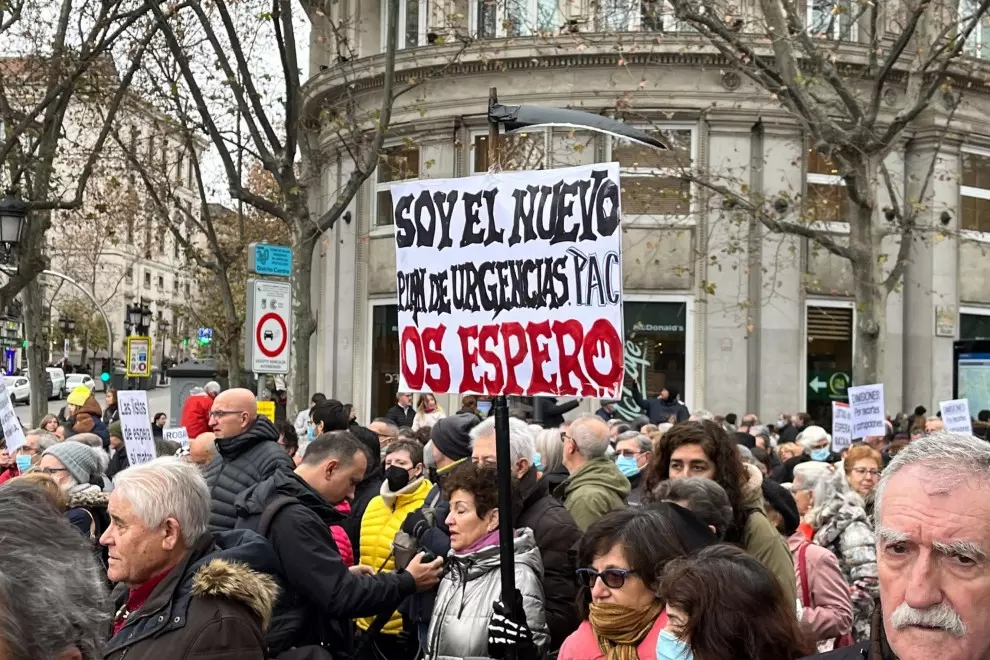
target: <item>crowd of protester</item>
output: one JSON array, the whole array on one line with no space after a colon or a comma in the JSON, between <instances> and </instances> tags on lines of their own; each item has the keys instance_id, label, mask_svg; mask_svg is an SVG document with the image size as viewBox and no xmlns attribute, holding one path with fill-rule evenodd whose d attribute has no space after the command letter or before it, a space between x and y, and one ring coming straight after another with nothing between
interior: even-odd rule
<instances>
[{"instance_id":1,"label":"crowd of protester","mask_svg":"<svg viewBox=\"0 0 990 660\"><path fill-rule=\"evenodd\" d=\"M101 408L91 395L71 394L64 419L45 420L12 455L0 453L0 658L6 660L185 659L378 660L515 658L519 660L795 660L817 654L829 658L977 660L990 657L990 445L981 437L946 433L923 409L889 420L887 434L840 447L805 413L783 416L766 425L755 414L718 416L688 408L668 389L652 400L633 392L644 416L621 421L608 401L594 414L569 415L577 404L539 399L535 424L527 410L515 410L508 421L511 511L499 508L495 422L472 395L448 415L431 395L400 394L387 415L362 426L353 407L318 393L297 419L275 424L259 414L253 392L210 385L189 397L181 415L191 440L182 448L156 438L156 460L130 466L112 391ZM512 520L515 595L503 602L498 523Z\"/></svg>"}]
</instances>

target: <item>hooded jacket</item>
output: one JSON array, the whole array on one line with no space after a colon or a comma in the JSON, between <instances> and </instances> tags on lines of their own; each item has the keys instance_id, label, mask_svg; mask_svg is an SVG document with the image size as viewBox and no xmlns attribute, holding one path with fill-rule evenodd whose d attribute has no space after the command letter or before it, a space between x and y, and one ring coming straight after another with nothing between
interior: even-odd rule
<instances>
[{"instance_id":1,"label":"hooded jacket","mask_svg":"<svg viewBox=\"0 0 990 660\"><path fill-rule=\"evenodd\" d=\"M501 598L501 585L499 549L497 544L460 557L453 552L448 555L445 574L440 584L428 633L428 648L426 656L429 660L470 660L488 658L488 624L493 612L493 603ZM522 595L526 622L533 635L533 641L537 648L544 651L548 648L549 638L544 615L544 595L541 585L543 566L531 529L516 530L514 541L515 575L516 588Z\"/></svg>"},{"instance_id":2,"label":"hooded jacket","mask_svg":"<svg viewBox=\"0 0 990 660\"><path fill-rule=\"evenodd\" d=\"M680 422L688 420L690 414L686 406L678 402L676 396L676 391L668 389L669 398L665 400L657 398L649 399L644 397L638 388L634 386L632 392L634 400L648 417L651 424L660 424L670 422L671 415L675 417L675 422Z\"/></svg>"},{"instance_id":3,"label":"hooded jacket","mask_svg":"<svg viewBox=\"0 0 990 660\"><path fill-rule=\"evenodd\" d=\"M579 527L583 531L606 514L625 507L630 490L629 481L609 458L602 457L589 460L572 474L555 490L554 495L563 502Z\"/></svg>"},{"instance_id":4,"label":"hooded jacket","mask_svg":"<svg viewBox=\"0 0 990 660\"><path fill-rule=\"evenodd\" d=\"M748 479L743 488L743 506L748 514L743 534L743 549L751 556L755 558L777 578L791 603L796 602L797 592L793 559L789 548L785 539L770 522L765 512L761 485L763 478L758 468L744 463Z\"/></svg>"},{"instance_id":5,"label":"hooded jacket","mask_svg":"<svg viewBox=\"0 0 990 660\"><path fill-rule=\"evenodd\" d=\"M368 456L368 466L364 478L355 489L355 495L350 504L350 511L348 518L342 526L347 533L355 556L360 556L360 529L363 516L372 499L378 496L384 479L380 441L377 435L369 429L352 424L350 430L361 443L367 448Z\"/></svg>"},{"instance_id":6,"label":"hooded jacket","mask_svg":"<svg viewBox=\"0 0 990 660\"><path fill-rule=\"evenodd\" d=\"M268 623L277 592L277 586L270 574L276 571L274 554L263 538L251 532L241 531L214 535L206 534L196 543L187 555L154 589L146 602L128 617L124 626L108 643L105 653L106 660L199 660L264 660L266 653L263 632ZM114 612L119 612L128 597L128 586L121 584L113 592Z\"/></svg>"},{"instance_id":7,"label":"hooded jacket","mask_svg":"<svg viewBox=\"0 0 990 660\"><path fill-rule=\"evenodd\" d=\"M550 429L559 427L564 424L564 415L572 410L576 409L580 404L580 400L572 400L558 405L557 399L553 397L541 397L537 399L536 404L540 409L541 416L539 424L546 429Z\"/></svg>"},{"instance_id":8,"label":"hooded jacket","mask_svg":"<svg viewBox=\"0 0 990 660\"><path fill-rule=\"evenodd\" d=\"M352 575L341 558L329 528L344 520L344 515L335 509L304 481L292 472L277 471L271 478L242 492L235 502L239 528L256 530L265 509L277 496L284 495L297 500L278 511L271 522L267 537L278 558L279 578L283 591L277 603L267 638L271 651L276 654L294 646L323 643L337 651L348 653L352 647L351 619L396 608L405 597L416 592L415 580L409 573L383 573L372 577Z\"/></svg>"},{"instance_id":9,"label":"hooded jacket","mask_svg":"<svg viewBox=\"0 0 990 660\"><path fill-rule=\"evenodd\" d=\"M213 402L213 397L204 391L187 397L183 405L180 421L180 426L186 427L188 438L193 439L203 433L210 431L209 422L209 415Z\"/></svg>"},{"instance_id":10,"label":"hooded jacket","mask_svg":"<svg viewBox=\"0 0 990 660\"><path fill-rule=\"evenodd\" d=\"M514 527L531 529L544 566L542 585L546 601L546 619L551 639L550 650L557 649L575 629L579 622L577 609L576 548L582 537L582 533L571 515L559 501L551 497L545 480L538 480L535 468L531 468L518 483L522 504L521 512Z\"/></svg>"},{"instance_id":11,"label":"hooded jacket","mask_svg":"<svg viewBox=\"0 0 990 660\"><path fill-rule=\"evenodd\" d=\"M237 521L235 506L237 496L244 490L269 478L277 471L293 472L295 466L293 461L277 443L278 431L267 418L259 415L251 427L238 436L215 440L217 454L206 468L204 475L211 494L211 509L210 528L214 531L234 529Z\"/></svg>"},{"instance_id":12,"label":"hooded jacket","mask_svg":"<svg viewBox=\"0 0 990 660\"><path fill-rule=\"evenodd\" d=\"M93 433L99 436L103 442L104 450L109 450L109 429L102 419L103 411L99 404L91 394L82 406L76 410L75 414L71 420L72 425L71 428L74 433Z\"/></svg>"}]
</instances>

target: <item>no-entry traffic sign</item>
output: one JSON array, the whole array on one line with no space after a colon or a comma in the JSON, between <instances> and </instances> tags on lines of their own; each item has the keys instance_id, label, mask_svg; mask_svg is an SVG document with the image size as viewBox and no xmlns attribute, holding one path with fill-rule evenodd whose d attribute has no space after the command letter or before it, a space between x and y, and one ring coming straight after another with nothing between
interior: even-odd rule
<instances>
[{"instance_id":1,"label":"no-entry traffic sign","mask_svg":"<svg viewBox=\"0 0 990 660\"><path fill-rule=\"evenodd\" d=\"M263 280L249 280L247 288L248 335L251 339L250 348L246 357L246 369L255 373L265 373L282 374L287 373L289 368L290 346L289 338L291 325L291 288L289 283Z\"/></svg>"}]
</instances>

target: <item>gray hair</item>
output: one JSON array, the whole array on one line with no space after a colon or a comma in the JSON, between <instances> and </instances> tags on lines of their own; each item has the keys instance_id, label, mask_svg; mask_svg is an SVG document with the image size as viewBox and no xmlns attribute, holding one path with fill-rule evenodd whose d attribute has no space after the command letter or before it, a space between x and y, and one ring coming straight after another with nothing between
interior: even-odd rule
<instances>
[{"instance_id":1,"label":"gray hair","mask_svg":"<svg viewBox=\"0 0 990 660\"><path fill-rule=\"evenodd\" d=\"M510 461L513 466L521 459L525 458L532 465L535 451L535 442L527 424L523 421L516 418L509 417L509 428ZM477 439L495 435L495 417L490 417L480 423L470 431L471 446L473 450Z\"/></svg>"},{"instance_id":2,"label":"gray hair","mask_svg":"<svg viewBox=\"0 0 990 660\"><path fill-rule=\"evenodd\" d=\"M692 417L697 421L714 421L714 415L710 411L702 409L698 409L694 411Z\"/></svg>"},{"instance_id":3,"label":"gray hair","mask_svg":"<svg viewBox=\"0 0 990 660\"><path fill-rule=\"evenodd\" d=\"M653 497L655 501L666 501L682 503L704 524L714 526L719 541L723 539L733 520L733 510L725 490L716 482L705 478L694 477L690 478L662 481L655 490Z\"/></svg>"},{"instance_id":4,"label":"gray hair","mask_svg":"<svg viewBox=\"0 0 990 660\"><path fill-rule=\"evenodd\" d=\"M751 436L757 437L761 437L769 440L770 436L769 428L765 425L754 425L749 427L749 432Z\"/></svg>"},{"instance_id":5,"label":"gray hair","mask_svg":"<svg viewBox=\"0 0 990 660\"><path fill-rule=\"evenodd\" d=\"M42 429L32 429L26 432L25 431L25 436L36 436L37 438L36 442L37 454L40 455L45 451L55 444L59 442L58 437L51 433Z\"/></svg>"},{"instance_id":6,"label":"gray hair","mask_svg":"<svg viewBox=\"0 0 990 660\"><path fill-rule=\"evenodd\" d=\"M0 554L0 646L5 648L8 660L53 660L70 647L78 648L84 660L102 659L107 627L110 622L110 605L105 586L105 573L95 558L90 542L68 524L42 489L36 485L16 480L0 487L0 527L3 531L3 550Z\"/></svg>"},{"instance_id":7,"label":"gray hair","mask_svg":"<svg viewBox=\"0 0 990 660\"><path fill-rule=\"evenodd\" d=\"M222 388L218 382L214 381L209 381L204 387L204 391L209 394L216 394L220 393Z\"/></svg>"},{"instance_id":8,"label":"gray hair","mask_svg":"<svg viewBox=\"0 0 990 660\"><path fill-rule=\"evenodd\" d=\"M573 439L581 455L587 459L603 458L610 447L608 428L604 421L596 415L589 413L578 416L571 424L569 429L571 439ZM594 427L600 427L600 433Z\"/></svg>"},{"instance_id":9,"label":"gray hair","mask_svg":"<svg viewBox=\"0 0 990 660\"><path fill-rule=\"evenodd\" d=\"M824 439L831 443L831 438L824 428L817 426L808 426L797 436L796 441L803 449L806 454L814 447L814 445Z\"/></svg>"},{"instance_id":10,"label":"gray hair","mask_svg":"<svg viewBox=\"0 0 990 660\"><path fill-rule=\"evenodd\" d=\"M190 547L208 531L211 499L207 484L197 467L174 457L161 457L144 464L131 467L119 473L116 479L115 492L127 499L142 522L150 528L158 527L168 518L176 518L186 546Z\"/></svg>"},{"instance_id":11,"label":"gray hair","mask_svg":"<svg viewBox=\"0 0 990 660\"><path fill-rule=\"evenodd\" d=\"M817 491L822 483L828 481L834 473L832 466L826 463L815 461L809 461L795 465L793 470L792 491L795 491L794 486L798 481L799 476L801 479L801 488L796 490L806 490Z\"/></svg>"},{"instance_id":12,"label":"gray hair","mask_svg":"<svg viewBox=\"0 0 990 660\"><path fill-rule=\"evenodd\" d=\"M637 431L628 431L620 434L616 437L616 445L620 442L635 439L637 442L641 452L653 452L653 445L652 441L648 436Z\"/></svg>"},{"instance_id":13,"label":"gray hair","mask_svg":"<svg viewBox=\"0 0 990 660\"><path fill-rule=\"evenodd\" d=\"M535 450L540 453L544 473L549 473L559 469L562 465L563 449L563 445L561 433L559 429L553 428L551 429L542 429L535 439Z\"/></svg>"},{"instance_id":14,"label":"gray hair","mask_svg":"<svg viewBox=\"0 0 990 660\"><path fill-rule=\"evenodd\" d=\"M938 477L933 485L938 493L945 493L956 487L970 477L978 477L984 485L990 474L990 443L969 435L940 431L915 440L899 451L884 470L875 492L874 510L876 526L880 528L883 495L890 482L903 468L917 466Z\"/></svg>"}]
</instances>

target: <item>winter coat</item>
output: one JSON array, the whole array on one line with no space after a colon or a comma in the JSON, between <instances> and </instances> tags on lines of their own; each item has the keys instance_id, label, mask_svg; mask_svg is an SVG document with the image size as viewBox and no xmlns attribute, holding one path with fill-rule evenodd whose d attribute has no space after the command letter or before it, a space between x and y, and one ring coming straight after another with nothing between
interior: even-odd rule
<instances>
[{"instance_id":1,"label":"winter coat","mask_svg":"<svg viewBox=\"0 0 990 660\"><path fill-rule=\"evenodd\" d=\"M372 500L380 494L381 486L385 481L381 462L377 462L369 467L369 471L355 489L355 495L350 504L350 512L342 525L350 539L355 556L360 556L360 528L364 513Z\"/></svg>"},{"instance_id":2,"label":"winter coat","mask_svg":"<svg viewBox=\"0 0 990 660\"><path fill-rule=\"evenodd\" d=\"M377 572L388 572L396 570L392 550L392 543L403 522L408 515L422 506L434 484L424 478L419 478L396 493L390 492L387 481L381 485L381 494L372 500L366 510L361 523L360 563L372 567ZM397 635L402 631L402 616L394 612L391 618L382 630L382 634ZM357 625L363 630L368 630L376 617L369 617L357 620Z\"/></svg>"},{"instance_id":3,"label":"winter coat","mask_svg":"<svg viewBox=\"0 0 990 660\"><path fill-rule=\"evenodd\" d=\"M434 612L429 628L427 658L431 660L471 660L491 657L488 652L488 626L493 610L493 603L501 598L501 585L499 549L497 543L460 557L452 551L447 558L446 571L438 590ZM538 649L545 651L550 643L544 615L544 596L541 584L543 565L531 529L516 530L514 541L515 575L516 588L522 595L526 621Z\"/></svg>"},{"instance_id":4,"label":"winter coat","mask_svg":"<svg viewBox=\"0 0 990 660\"><path fill-rule=\"evenodd\" d=\"M748 478L742 489L742 505L747 513L747 517L742 539L742 548L751 556L755 558L777 578L784 590L789 602L796 602L797 594L793 561L787 542L767 518L762 491L762 473L754 466L745 463L746 474Z\"/></svg>"},{"instance_id":5,"label":"winter coat","mask_svg":"<svg viewBox=\"0 0 990 660\"><path fill-rule=\"evenodd\" d=\"M879 592L876 543L873 525L865 510L863 499L849 488L844 471L840 469L828 480L822 502L816 502L812 517L812 523L815 529L814 542L830 550L836 557L846 582L850 587L853 610L853 638L859 642L870 637L870 621Z\"/></svg>"},{"instance_id":6,"label":"winter coat","mask_svg":"<svg viewBox=\"0 0 990 660\"><path fill-rule=\"evenodd\" d=\"M882 615L880 607L879 604L872 616L870 625L872 633L869 639L861 643L808 657L802 660L897 660L886 639Z\"/></svg>"},{"instance_id":7,"label":"winter coat","mask_svg":"<svg viewBox=\"0 0 990 660\"><path fill-rule=\"evenodd\" d=\"M432 412L420 411L415 414L412 425L412 430L416 431L421 428L434 426L439 420L445 418L446 414L441 407L437 406Z\"/></svg>"},{"instance_id":8,"label":"winter coat","mask_svg":"<svg viewBox=\"0 0 990 660\"><path fill-rule=\"evenodd\" d=\"M562 464L554 470L550 472L544 472L541 480L546 482L548 489L552 496L559 500L558 489L568 478L569 474L566 468Z\"/></svg>"},{"instance_id":9,"label":"winter coat","mask_svg":"<svg viewBox=\"0 0 990 660\"><path fill-rule=\"evenodd\" d=\"M616 417L616 413L614 410L610 412L603 406L598 409L595 414L601 418L602 420L607 422Z\"/></svg>"},{"instance_id":10,"label":"winter coat","mask_svg":"<svg viewBox=\"0 0 990 660\"><path fill-rule=\"evenodd\" d=\"M351 540L342 524L330 525L330 531L336 546L343 562L349 567L356 565L354 550ZM346 499L334 507L338 512L345 516L350 514L350 504Z\"/></svg>"},{"instance_id":11,"label":"winter coat","mask_svg":"<svg viewBox=\"0 0 990 660\"><path fill-rule=\"evenodd\" d=\"M564 424L564 415L572 410L576 409L580 404L580 400L572 400L558 405L557 399L553 397L541 397L536 400L536 405L540 407L541 416L539 424L546 429L550 429L557 428Z\"/></svg>"},{"instance_id":12,"label":"winter coat","mask_svg":"<svg viewBox=\"0 0 990 660\"><path fill-rule=\"evenodd\" d=\"M76 410L75 415L69 420L73 433L93 433L99 436L103 442L103 446L105 450L109 450L109 431L108 427L102 420L103 411L94 396L90 395L82 406Z\"/></svg>"},{"instance_id":13,"label":"winter coat","mask_svg":"<svg viewBox=\"0 0 990 660\"><path fill-rule=\"evenodd\" d=\"M263 631L268 623L277 592L277 586L270 573L275 571L275 557L270 547L258 535L245 531L203 536L185 557L154 589L146 602L127 618L125 625L109 642L105 652L105 660L199 660L264 660L266 655ZM120 583L113 593L114 611L118 613L128 598L128 587Z\"/></svg>"},{"instance_id":14,"label":"winter coat","mask_svg":"<svg viewBox=\"0 0 990 660\"><path fill-rule=\"evenodd\" d=\"M188 396L183 406L179 425L185 427L189 438L194 439L201 434L210 431L209 420L209 415L213 402L213 397L205 392Z\"/></svg>"},{"instance_id":15,"label":"winter coat","mask_svg":"<svg viewBox=\"0 0 990 660\"><path fill-rule=\"evenodd\" d=\"M108 426L114 422L119 420L119 414L118 405L115 403L109 405L104 409L102 419L104 423Z\"/></svg>"},{"instance_id":16,"label":"winter coat","mask_svg":"<svg viewBox=\"0 0 990 660\"><path fill-rule=\"evenodd\" d=\"M807 605L802 603L802 624L815 641L823 641L839 637L851 631L853 610L848 586L839 567L838 561L834 554L825 548L806 541L803 534L798 531L787 540L794 559L795 576L798 587L799 596L803 601L799 560L799 549L805 545L804 558L807 571L806 578L810 601Z\"/></svg>"},{"instance_id":17,"label":"winter coat","mask_svg":"<svg viewBox=\"0 0 990 660\"><path fill-rule=\"evenodd\" d=\"M214 531L233 529L237 521L235 502L237 497L242 491L267 479L280 470L291 472L295 469L294 462L277 443L278 431L267 418L259 415L251 427L238 436L215 440L217 454L206 468L204 474L211 496L210 528Z\"/></svg>"},{"instance_id":18,"label":"winter coat","mask_svg":"<svg viewBox=\"0 0 990 660\"><path fill-rule=\"evenodd\" d=\"M307 428L312 408L306 408L299 412L294 422L294 428L297 434L300 439L305 438L307 433Z\"/></svg>"},{"instance_id":19,"label":"winter coat","mask_svg":"<svg viewBox=\"0 0 990 660\"><path fill-rule=\"evenodd\" d=\"M287 496L296 500L279 510L272 520L266 537L277 555L280 570L278 577L282 590L266 637L274 655L294 646L324 643L335 652L350 653L353 642L351 618L370 616L387 609L393 609L416 590L415 580L409 573L383 573L373 577L353 575L342 560L329 528L343 520L344 516L323 499L319 494L293 472L277 471L271 478L242 492L236 501L237 528L256 530L265 509L277 496Z\"/></svg>"},{"instance_id":20,"label":"winter coat","mask_svg":"<svg viewBox=\"0 0 990 660\"><path fill-rule=\"evenodd\" d=\"M577 599L576 563L576 548L583 534L571 515L559 501L550 496L545 480L538 480L535 468L531 468L518 483L522 502L521 511L513 527L531 529L544 566L542 585L546 600L546 619L551 639L549 650L557 649L580 622L575 604Z\"/></svg>"},{"instance_id":21,"label":"winter coat","mask_svg":"<svg viewBox=\"0 0 990 660\"><path fill-rule=\"evenodd\" d=\"M11 467L0 471L0 485L20 475L16 467Z\"/></svg>"},{"instance_id":22,"label":"winter coat","mask_svg":"<svg viewBox=\"0 0 990 660\"><path fill-rule=\"evenodd\" d=\"M645 478L642 470L631 477L627 477L630 484L630 493L626 500L630 506L641 506L643 499L643 490L645 483Z\"/></svg>"},{"instance_id":23,"label":"winter coat","mask_svg":"<svg viewBox=\"0 0 990 660\"><path fill-rule=\"evenodd\" d=\"M386 414L386 418L398 428L412 428L416 414L416 410L411 406L405 407L395 404L390 408Z\"/></svg>"},{"instance_id":24,"label":"winter coat","mask_svg":"<svg viewBox=\"0 0 990 660\"><path fill-rule=\"evenodd\" d=\"M630 490L629 482L610 459L602 457L589 460L568 477L566 481L558 487L554 493L564 504L582 531L608 513L625 507Z\"/></svg>"},{"instance_id":25,"label":"winter coat","mask_svg":"<svg viewBox=\"0 0 990 660\"><path fill-rule=\"evenodd\" d=\"M581 623L578 629L566 639L558 655L557 660L607 660L599 647L591 623L586 620ZM664 609L646 636L637 647L637 653L639 660L656 660L657 656L656 648L660 633L667 625L669 619Z\"/></svg>"},{"instance_id":26,"label":"winter coat","mask_svg":"<svg viewBox=\"0 0 990 660\"><path fill-rule=\"evenodd\" d=\"M675 422L688 421L690 414L687 407L676 400L673 396L666 400L657 398L649 399L645 398L639 390L634 387L632 393L635 403L642 409L649 419L651 424L669 423L671 416L675 417Z\"/></svg>"},{"instance_id":27,"label":"winter coat","mask_svg":"<svg viewBox=\"0 0 990 660\"><path fill-rule=\"evenodd\" d=\"M119 449L115 450L112 456L110 457L108 467L106 473L107 477L112 479L119 473L129 467L129 459L128 459L125 446L122 445Z\"/></svg>"}]
</instances>

